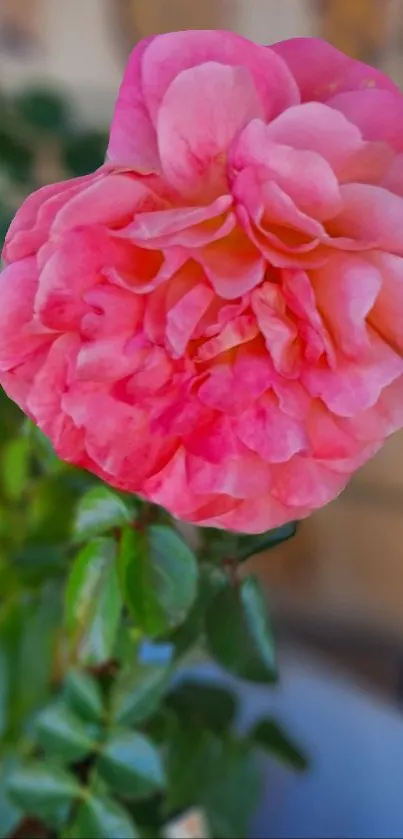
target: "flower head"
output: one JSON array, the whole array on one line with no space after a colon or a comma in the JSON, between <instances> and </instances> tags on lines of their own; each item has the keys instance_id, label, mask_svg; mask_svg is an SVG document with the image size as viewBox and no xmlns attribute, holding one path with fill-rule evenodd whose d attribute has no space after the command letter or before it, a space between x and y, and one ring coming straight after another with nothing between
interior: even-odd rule
<instances>
[{"instance_id":1,"label":"flower head","mask_svg":"<svg viewBox=\"0 0 403 839\"><path fill-rule=\"evenodd\" d=\"M192 31L162 35L142 42L132 53L118 98L105 166L87 177L43 188L26 200L10 227L3 253L7 266L0 279L0 381L7 392L51 439L60 457L99 474L105 481L165 506L176 516L199 524L255 533L304 516L337 496L353 473L403 421L403 97L390 79L316 39L298 39L263 48L227 31Z\"/></svg>"}]
</instances>

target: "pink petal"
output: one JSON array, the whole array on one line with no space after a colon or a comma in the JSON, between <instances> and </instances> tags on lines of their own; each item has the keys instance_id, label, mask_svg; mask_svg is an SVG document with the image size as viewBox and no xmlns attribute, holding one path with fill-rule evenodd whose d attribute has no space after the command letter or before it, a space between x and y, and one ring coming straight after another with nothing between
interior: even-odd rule
<instances>
[{"instance_id":1,"label":"pink petal","mask_svg":"<svg viewBox=\"0 0 403 839\"><path fill-rule=\"evenodd\" d=\"M4 373L0 368L0 383L7 395L32 419L34 419L28 407L28 400L36 374L39 372L45 363L51 345L48 343L38 347L31 352L17 364Z\"/></svg>"},{"instance_id":2,"label":"pink petal","mask_svg":"<svg viewBox=\"0 0 403 839\"><path fill-rule=\"evenodd\" d=\"M190 433L186 433L183 438L183 444L186 450L193 455L214 464L221 464L221 468L225 468L225 462L232 457L237 457L241 454L245 453L245 448L240 442L234 432L233 422L227 416L210 411L208 422L202 421L192 429Z\"/></svg>"},{"instance_id":3,"label":"pink petal","mask_svg":"<svg viewBox=\"0 0 403 839\"><path fill-rule=\"evenodd\" d=\"M363 242L372 242L373 246L403 254L403 199L383 188L364 184L346 184L341 187L343 206L342 212L327 225L332 236L347 236Z\"/></svg>"},{"instance_id":4,"label":"pink petal","mask_svg":"<svg viewBox=\"0 0 403 839\"><path fill-rule=\"evenodd\" d=\"M403 359L398 355L382 340L374 333L370 333L371 343L371 353L366 353L363 358L353 361L342 356L338 358L336 370L332 370L326 366L306 367L302 375L302 382L312 396L321 398L330 410L339 416L350 417L373 406L378 399L383 389L400 376L403 371Z\"/></svg>"},{"instance_id":5,"label":"pink petal","mask_svg":"<svg viewBox=\"0 0 403 839\"><path fill-rule=\"evenodd\" d=\"M311 512L310 507L300 508L292 508L285 505L269 493L260 497L245 500L232 511L221 513L212 509L209 517L197 522L202 525L251 534L261 533L280 526L297 518L307 515Z\"/></svg>"},{"instance_id":6,"label":"pink petal","mask_svg":"<svg viewBox=\"0 0 403 839\"><path fill-rule=\"evenodd\" d=\"M400 376L383 390L378 400L374 406L349 418L339 418L338 421L342 428L355 439L361 441L374 441L381 440L403 427L403 376Z\"/></svg>"},{"instance_id":7,"label":"pink petal","mask_svg":"<svg viewBox=\"0 0 403 839\"><path fill-rule=\"evenodd\" d=\"M47 240L51 226L57 213L63 206L86 186L96 182L99 178L103 178L103 170L99 171L89 175L55 184L47 185L28 196L16 214L8 230L3 251L3 257L6 262L13 262L34 254Z\"/></svg>"},{"instance_id":8,"label":"pink petal","mask_svg":"<svg viewBox=\"0 0 403 839\"><path fill-rule=\"evenodd\" d=\"M277 400L273 393L268 393L259 400L258 404L246 410L234 419L234 428L241 441L250 449L256 452L266 461L270 463L280 463L286 461L296 453L308 449L308 440L303 423L286 415L280 408Z\"/></svg>"},{"instance_id":9,"label":"pink petal","mask_svg":"<svg viewBox=\"0 0 403 839\"><path fill-rule=\"evenodd\" d=\"M403 96L400 92L387 90L368 89L358 91L344 92L332 97L328 104L345 115L350 122L358 126L365 140L386 142L399 152L403 150Z\"/></svg>"},{"instance_id":10,"label":"pink petal","mask_svg":"<svg viewBox=\"0 0 403 839\"><path fill-rule=\"evenodd\" d=\"M370 315L369 320L379 334L399 352L403 353L403 258L394 255L379 252L373 255L372 260L382 278L380 290Z\"/></svg>"},{"instance_id":11,"label":"pink petal","mask_svg":"<svg viewBox=\"0 0 403 839\"><path fill-rule=\"evenodd\" d=\"M315 100L326 101L337 93L352 90L374 88L384 89L396 92L398 88L385 74L361 62L354 60L323 40L303 37L290 39L268 47L284 60L298 84L303 101Z\"/></svg>"},{"instance_id":12,"label":"pink petal","mask_svg":"<svg viewBox=\"0 0 403 839\"><path fill-rule=\"evenodd\" d=\"M188 293L184 295L178 303L168 310L167 317L166 336L168 344L173 353L174 357L179 358L185 351L188 343L191 339L198 323L214 298L214 292L206 285L202 284L198 284L191 289Z\"/></svg>"},{"instance_id":13,"label":"pink petal","mask_svg":"<svg viewBox=\"0 0 403 839\"><path fill-rule=\"evenodd\" d=\"M111 173L82 189L66 203L56 216L52 228L52 232L61 233L73 227L101 224L106 227L113 227L122 226L132 220L134 214L150 208L160 209L166 203L145 185L144 181L127 174L115 174Z\"/></svg>"},{"instance_id":14,"label":"pink petal","mask_svg":"<svg viewBox=\"0 0 403 839\"><path fill-rule=\"evenodd\" d=\"M119 335L82 343L77 357L76 376L78 380L93 382L113 383L130 375L138 366L137 356L136 352L130 350L127 335Z\"/></svg>"},{"instance_id":15,"label":"pink petal","mask_svg":"<svg viewBox=\"0 0 403 839\"><path fill-rule=\"evenodd\" d=\"M41 324L32 325L34 313L34 304L38 281L36 262L32 256L8 266L0 275L0 294L1 298L0 315L0 370L4 372L22 362L27 355L37 349L40 345L48 343L53 337Z\"/></svg>"},{"instance_id":16,"label":"pink petal","mask_svg":"<svg viewBox=\"0 0 403 839\"><path fill-rule=\"evenodd\" d=\"M231 300L238 298L256 286L262 281L266 267L265 261L257 249L238 226L226 237L194 252L193 257L199 261L217 294L224 299Z\"/></svg>"},{"instance_id":17,"label":"pink petal","mask_svg":"<svg viewBox=\"0 0 403 839\"><path fill-rule=\"evenodd\" d=\"M203 362L209 361L225 351L242 344L247 343L257 337L259 331L255 316L252 314L247 315L242 315L232 321L223 328L220 334L212 338L201 345L197 353L196 357L198 361Z\"/></svg>"},{"instance_id":18,"label":"pink petal","mask_svg":"<svg viewBox=\"0 0 403 839\"><path fill-rule=\"evenodd\" d=\"M122 167L126 166L144 174L158 172L160 167L157 143L156 133L143 98L142 89L142 59L153 39L149 38L142 41L134 48L129 60L120 89L115 109L111 130L107 156L110 161Z\"/></svg>"},{"instance_id":19,"label":"pink petal","mask_svg":"<svg viewBox=\"0 0 403 839\"><path fill-rule=\"evenodd\" d=\"M159 149L164 173L169 182L182 194L217 197L226 191L226 155L234 138L250 120L261 115L259 99L250 74L244 67L230 67L212 62L181 72L171 84L166 93L159 110L157 128Z\"/></svg>"},{"instance_id":20,"label":"pink petal","mask_svg":"<svg viewBox=\"0 0 403 839\"><path fill-rule=\"evenodd\" d=\"M63 437L67 429L69 437L71 430L71 420L67 420L61 409L61 399L73 372L76 358L79 347L79 338L71 334L67 334L56 339L50 349L45 362L36 375L28 397L27 405L29 413L34 417L37 424L52 440L57 449L63 442ZM74 447L71 448L70 455L74 460Z\"/></svg>"},{"instance_id":21,"label":"pink petal","mask_svg":"<svg viewBox=\"0 0 403 839\"><path fill-rule=\"evenodd\" d=\"M253 454L246 455L232 459L227 459L224 464L213 464L200 458L189 455L187 459L187 474L191 490L197 494L225 494L239 499L259 497L268 492L271 486L271 470L269 465Z\"/></svg>"},{"instance_id":22,"label":"pink petal","mask_svg":"<svg viewBox=\"0 0 403 839\"><path fill-rule=\"evenodd\" d=\"M272 368L269 358L264 354L256 354L241 347L234 364L219 364L212 368L207 378L201 385L198 392L200 400L206 405L229 415L241 413L247 404L261 396L269 388L272 378Z\"/></svg>"},{"instance_id":23,"label":"pink petal","mask_svg":"<svg viewBox=\"0 0 403 839\"><path fill-rule=\"evenodd\" d=\"M356 153L363 145L361 134L358 128L337 111L320 102L308 102L288 109L281 114L267 126L266 133L267 139L272 142L288 145L297 150L315 152L323 157L337 173L350 155Z\"/></svg>"},{"instance_id":24,"label":"pink petal","mask_svg":"<svg viewBox=\"0 0 403 839\"><path fill-rule=\"evenodd\" d=\"M403 197L403 154L396 155L384 175L384 177L381 185L388 190L397 194Z\"/></svg>"},{"instance_id":25,"label":"pink petal","mask_svg":"<svg viewBox=\"0 0 403 839\"><path fill-rule=\"evenodd\" d=\"M323 267L311 273L311 278L318 306L340 350L348 356L356 356L369 348L370 342L366 324L366 319L376 300L382 284L381 274L371 263L357 256L343 253L334 255Z\"/></svg>"},{"instance_id":26,"label":"pink petal","mask_svg":"<svg viewBox=\"0 0 403 839\"><path fill-rule=\"evenodd\" d=\"M283 295L278 285L266 282L253 292L251 303L254 312L261 332L265 338L266 345L272 359L274 367L281 375L293 375L300 350L298 339L298 332L295 324L287 314Z\"/></svg>"},{"instance_id":27,"label":"pink petal","mask_svg":"<svg viewBox=\"0 0 403 839\"><path fill-rule=\"evenodd\" d=\"M341 202L337 178L324 157L313 150L299 149L270 140L270 127L258 120L252 120L244 130L236 143L231 156L231 165L238 171L249 166L259 167L268 181L273 181L288 195L301 211L320 221L330 218L340 210Z\"/></svg>"},{"instance_id":28,"label":"pink petal","mask_svg":"<svg viewBox=\"0 0 403 839\"><path fill-rule=\"evenodd\" d=\"M268 120L287 107L299 101L298 90L293 78L283 61L276 55L264 48L232 32L220 30L193 30L166 34L155 38L145 51L142 66L142 81L145 100L152 119L156 122L160 105L171 82L183 71L210 62L216 62L232 67L245 67L250 73L264 109L264 117Z\"/></svg>"},{"instance_id":29,"label":"pink petal","mask_svg":"<svg viewBox=\"0 0 403 839\"><path fill-rule=\"evenodd\" d=\"M324 466L313 459L298 454L286 463L273 467L274 481L272 492L274 497L290 508L308 507L312 510L319 508L335 498L344 488L349 477L344 474L336 472Z\"/></svg>"},{"instance_id":30,"label":"pink petal","mask_svg":"<svg viewBox=\"0 0 403 839\"><path fill-rule=\"evenodd\" d=\"M136 215L134 222L125 230L125 234L144 247L160 248L170 245L178 245L184 247L199 247L226 235L233 229L235 222L234 214L226 214L232 204L232 198L228 195L222 195L208 206L196 206L166 209L161 211L143 212Z\"/></svg>"},{"instance_id":31,"label":"pink petal","mask_svg":"<svg viewBox=\"0 0 403 839\"><path fill-rule=\"evenodd\" d=\"M175 515L181 517L190 514L209 499L197 496L193 493L189 484L186 461L186 455L182 447L176 450L172 457L162 469L147 480L144 486L144 492L151 501L168 509Z\"/></svg>"}]
</instances>

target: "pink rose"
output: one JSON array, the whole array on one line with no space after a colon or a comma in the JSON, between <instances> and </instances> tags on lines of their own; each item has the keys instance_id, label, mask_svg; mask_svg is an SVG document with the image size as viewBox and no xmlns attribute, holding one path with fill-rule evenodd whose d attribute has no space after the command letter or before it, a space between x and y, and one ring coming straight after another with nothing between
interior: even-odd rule
<instances>
[{"instance_id":1,"label":"pink rose","mask_svg":"<svg viewBox=\"0 0 403 839\"><path fill-rule=\"evenodd\" d=\"M0 379L6 391L51 439L60 457L99 474L105 481L165 506L177 517L200 524L256 533L304 516L337 496L354 471L378 450L387 436L403 425L403 97L390 79L315 39L298 39L263 48L227 31L190 31L159 36L142 42L132 54L118 98L106 164L91 176L41 189L27 200L10 227L4 251L6 265L0 285Z\"/></svg>"}]
</instances>

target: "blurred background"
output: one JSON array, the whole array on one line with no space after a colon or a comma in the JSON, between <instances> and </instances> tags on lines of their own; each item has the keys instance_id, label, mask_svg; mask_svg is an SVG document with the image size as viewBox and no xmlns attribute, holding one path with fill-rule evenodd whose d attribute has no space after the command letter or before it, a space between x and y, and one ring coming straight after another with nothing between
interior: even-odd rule
<instances>
[{"instance_id":1,"label":"blurred background","mask_svg":"<svg viewBox=\"0 0 403 839\"><path fill-rule=\"evenodd\" d=\"M14 209L34 186L91 170L102 161L113 104L129 50L139 39L151 33L190 28L227 28L265 44L300 35L319 35L354 57L381 67L403 86L403 0L204 0L200 5L191 0L0 0L0 238L3 236ZM347 693L354 683L362 694L396 710L403 701L403 434L396 435L372 462L363 468L340 499L302 524L295 539L252 562L265 582L285 652L285 667L292 668L304 660L318 662L327 684L345 679ZM0 449L18 416L3 399L0 406ZM392 825L373 835L403 835L403 815L394 834ZM398 711L395 728L389 730L390 743L403 733ZM403 757L384 771L399 771L403 781ZM301 689L301 669L289 691ZM328 704L336 696L336 688L322 699ZM336 726L344 724L336 715L333 719ZM354 718L360 724L359 703ZM368 720L368 741L373 742ZM278 825L279 834L288 828ZM387 736L382 748L389 748Z\"/></svg>"}]
</instances>

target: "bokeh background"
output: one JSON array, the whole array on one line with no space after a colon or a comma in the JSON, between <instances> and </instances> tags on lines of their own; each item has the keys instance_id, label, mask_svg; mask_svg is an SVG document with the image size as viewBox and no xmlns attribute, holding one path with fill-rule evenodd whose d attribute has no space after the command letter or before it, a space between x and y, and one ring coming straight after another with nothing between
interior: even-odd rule
<instances>
[{"instance_id":1,"label":"bokeh background","mask_svg":"<svg viewBox=\"0 0 403 839\"><path fill-rule=\"evenodd\" d=\"M301 35L319 35L355 57L381 67L403 86L403 0L202 0L109 0L0 0L0 100L2 116L0 127L0 238L14 209L32 186L83 172L103 155L106 133L124 64L131 47L141 38L151 33L188 28L227 28L264 43ZM348 674L349 679L394 708L403 703L403 434L396 435L372 462L363 468L340 499L302 524L295 539L252 562L265 581L281 638L287 650L297 642L304 650L319 656L333 672ZM17 414L7 412L2 400L0 409L0 447L7 423L17 421ZM10 152L9 131L16 133Z\"/></svg>"}]
</instances>

